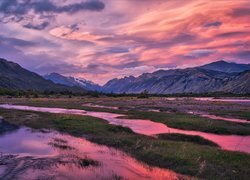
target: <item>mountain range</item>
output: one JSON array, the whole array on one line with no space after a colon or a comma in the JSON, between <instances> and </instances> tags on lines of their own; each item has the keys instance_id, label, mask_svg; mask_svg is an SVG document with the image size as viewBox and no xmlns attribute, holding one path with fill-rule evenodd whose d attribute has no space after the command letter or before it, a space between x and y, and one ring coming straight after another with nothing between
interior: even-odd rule
<instances>
[{"instance_id":1,"label":"mountain range","mask_svg":"<svg viewBox=\"0 0 250 180\"><path fill-rule=\"evenodd\" d=\"M15 90L23 90L44 91L53 91L60 92L64 91L79 92L87 92L84 89L76 87L71 87L63 85L56 84L49 80L44 79L43 77L33 72L26 70L16 63L9 61L0 58L0 88Z\"/></svg>"},{"instance_id":2,"label":"mountain range","mask_svg":"<svg viewBox=\"0 0 250 180\"><path fill-rule=\"evenodd\" d=\"M138 77L130 76L119 79L113 79L107 82L102 88L103 92L110 93L139 93L146 90L150 93L155 94L164 94L187 93L196 93L219 92L229 92L233 93L240 94L250 93L250 64L242 64L230 63L223 61L218 61L209 64L198 67L193 68L181 69L161 70L151 73L144 73Z\"/></svg>"},{"instance_id":3,"label":"mountain range","mask_svg":"<svg viewBox=\"0 0 250 180\"><path fill-rule=\"evenodd\" d=\"M0 88L20 90L49 91L67 91L76 92L97 91L107 93L139 93L145 90L153 94L164 94L187 93L227 92L241 94L250 93L250 64L245 64L229 63L225 61L219 61L197 67L182 69L159 70L152 73L145 73L137 77L130 76L119 79L115 78L107 82L104 86L100 86L92 82L82 78L71 77L67 77L57 73L53 73L41 76L33 72L28 71L17 64L0 58Z\"/></svg>"}]
</instances>

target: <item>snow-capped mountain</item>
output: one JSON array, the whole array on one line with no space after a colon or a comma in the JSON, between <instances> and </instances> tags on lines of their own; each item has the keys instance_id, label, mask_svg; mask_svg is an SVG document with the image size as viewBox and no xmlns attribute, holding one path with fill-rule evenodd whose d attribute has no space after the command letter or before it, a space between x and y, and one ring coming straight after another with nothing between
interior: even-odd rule
<instances>
[{"instance_id":1,"label":"snow-capped mountain","mask_svg":"<svg viewBox=\"0 0 250 180\"><path fill-rule=\"evenodd\" d=\"M50 73L52 74L45 75L44 78L48 80L50 80L57 84L60 84L73 87L74 86L80 87L90 91L99 91L101 87L99 85L92 82L83 78L69 77L67 77L57 73Z\"/></svg>"}]
</instances>

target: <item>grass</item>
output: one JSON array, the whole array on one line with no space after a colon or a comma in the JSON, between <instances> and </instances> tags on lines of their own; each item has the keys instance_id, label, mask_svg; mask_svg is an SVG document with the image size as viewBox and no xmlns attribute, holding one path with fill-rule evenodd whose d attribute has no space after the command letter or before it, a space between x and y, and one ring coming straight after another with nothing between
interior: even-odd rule
<instances>
[{"instance_id":1,"label":"grass","mask_svg":"<svg viewBox=\"0 0 250 180\"><path fill-rule=\"evenodd\" d=\"M227 135L231 134L242 135L250 135L250 124L239 123L216 120L189 114L183 113L175 113L153 112L130 111L129 111L127 116L121 118L136 119L147 119L165 124L170 127L175 128L186 130L193 130L211 133L219 134L223 134Z\"/></svg>"},{"instance_id":2,"label":"grass","mask_svg":"<svg viewBox=\"0 0 250 180\"><path fill-rule=\"evenodd\" d=\"M228 117L232 117L246 120L250 121L250 112L249 114L250 109L244 111L240 110L242 111L225 111L227 110L219 111L220 112L216 111L212 112L214 114L219 116Z\"/></svg>"},{"instance_id":3,"label":"grass","mask_svg":"<svg viewBox=\"0 0 250 180\"><path fill-rule=\"evenodd\" d=\"M217 144L203 138L199 136L194 136L178 134L159 134L158 137L159 139L166 140L177 141L186 142L190 142L195 143L201 145L205 145L218 147L218 145Z\"/></svg>"},{"instance_id":4,"label":"grass","mask_svg":"<svg viewBox=\"0 0 250 180\"><path fill-rule=\"evenodd\" d=\"M78 159L78 163L79 167L84 168L91 166L98 166L101 164L97 161L93 160L86 157L87 158L81 159L83 158Z\"/></svg>"},{"instance_id":5,"label":"grass","mask_svg":"<svg viewBox=\"0 0 250 180\"><path fill-rule=\"evenodd\" d=\"M117 148L126 152L137 159L154 166L171 169L179 173L207 179L248 179L250 176L250 155L244 153L224 151L212 146L197 144L197 140L192 140L192 142L163 139L158 139L133 133L130 129L118 126L114 126L109 124L104 120L92 117L43 113L0 109L0 115L4 117L9 122L18 125L23 125L38 129L53 129L79 137L85 136L91 141L101 144Z\"/></svg>"}]
</instances>

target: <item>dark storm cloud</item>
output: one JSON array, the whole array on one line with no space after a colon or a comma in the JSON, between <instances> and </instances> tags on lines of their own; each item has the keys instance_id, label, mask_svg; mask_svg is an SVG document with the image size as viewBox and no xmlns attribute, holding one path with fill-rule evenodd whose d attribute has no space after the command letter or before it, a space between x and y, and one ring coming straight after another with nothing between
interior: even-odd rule
<instances>
[{"instance_id":1,"label":"dark storm cloud","mask_svg":"<svg viewBox=\"0 0 250 180\"><path fill-rule=\"evenodd\" d=\"M62 12L71 13L76 13L76 12L84 10L97 11L103 10L105 8L105 4L102 2L98 0L91 1L87 1L79 3L71 4L63 6L57 6L49 0L37 1L27 0L21 1L23 2L16 0L3 0L0 4L0 12L7 14L18 15L23 15L25 14L32 9L37 13L44 13L48 12L57 13L64 13Z\"/></svg>"},{"instance_id":2,"label":"dark storm cloud","mask_svg":"<svg viewBox=\"0 0 250 180\"><path fill-rule=\"evenodd\" d=\"M29 23L25 25L24 26L24 27L32 29L41 30L47 27L49 24L47 21L53 17L53 15L60 13L64 13L73 14L78 12L87 10L90 11L100 11L104 9L106 5L102 2L98 0L88 0L83 2L71 4L63 6L58 6L51 1L49 0L43 0L39 1L31 0L1 0L0 3L0 12L3 16L0 20L0 21L5 23L12 22L18 22L23 21L23 20L28 18L28 14L32 9L35 13L35 14L39 16L42 22L40 24L36 25ZM31 19L34 17L30 17Z\"/></svg>"},{"instance_id":3,"label":"dark storm cloud","mask_svg":"<svg viewBox=\"0 0 250 180\"><path fill-rule=\"evenodd\" d=\"M222 22L216 21L215 22L211 22L204 25L204 27L208 28L209 27L218 27L222 25Z\"/></svg>"},{"instance_id":4,"label":"dark storm cloud","mask_svg":"<svg viewBox=\"0 0 250 180\"><path fill-rule=\"evenodd\" d=\"M74 13L82 10L99 11L104 9L105 7L104 3L100 1L95 0L93 1L89 1L73 4L72 4L65 6L56 8L56 11L59 12L63 12Z\"/></svg>"},{"instance_id":5,"label":"dark storm cloud","mask_svg":"<svg viewBox=\"0 0 250 180\"><path fill-rule=\"evenodd\" d=\"M45 21L46 22L42 22L42 23L37 25L30 23L27 24L22 27L25 27L30 29L41 30L42 30L46 28L49 24L49 22Z\"/></svg>"}]
</instances>

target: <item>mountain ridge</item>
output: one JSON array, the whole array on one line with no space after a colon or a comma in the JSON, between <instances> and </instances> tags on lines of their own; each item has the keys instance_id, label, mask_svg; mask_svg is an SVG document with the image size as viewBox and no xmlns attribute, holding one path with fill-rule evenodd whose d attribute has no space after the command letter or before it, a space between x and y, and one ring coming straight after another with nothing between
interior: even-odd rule
<instances>
[{"instance_id":1,"label":"mountain ridge","mask_svg":"<svg viewBox=\"0 0 250 180\"><path fill-rule=\"evenodd\" d=\"M22 67L18 64L11 61L5 60L7 59L0 58L0 88L10 89L17 90L22 90L43 91L55 91L57 92L62 91L81 92L85 91L85 90L73 87L69 87L61 85L54 84L53 82L45 79L41 76L33 72L27 70Z\"/></svg>"},{"instance_id":2,"label":"mountain ridge","mask_svg":"<svg viewBox=\"0 0 250 180\"><path fill-rule=\"evenodd\" d=\"M72 76L67 77L57 73L53 73L46 75L43 77L35 73L22 68L19 64L0 58L0 88L4 88L18 90L50 91L63 91L78 92L97 91L105 93L140 93L146 90L150 93L155 94L165 94L188 93L197 93L226 92L240 94L250 93L250 64L245 64L229 63L225 61L219 61L204 65L192 68L180 69L160 70L150 73L144 73L137 77L131 76L126 76L120 79L116 78L110 80L102 86L82 78L70 77Z\"/></svg>"},{"instance_id":3,"label":"mountain ridge","mask_svg":"<svg viewBox=\"0 0 250 180\"><path fill-rule=\"evenodd\" d=\"M146 90L150 93L155 94L164 94L187 93L202 93L223 91L228 92L239 93L237 94L246 93L250 93L250 89L247 84L241 81L246 81L246 79L239 78L244 70L250 70L249 64L244 64L230 63L223 61L218 61L209 64L192 68L181 69L159 70L152 73L145 73L137 77L129 78L113 79L107 82L102 88L103 92L110 93L110 92L117 93L139 93ZM222 66L220 70L219 68L221 63L226 64L231 67L231 71L226 69ZM241 89L242 91L237 90L237 88L232 88L233 84L240 84L242 88ZM236 68L232 67L236 65ZM210 65L214 65L211 67ZM249 78L248 76L245 77Z\"/></svg>"},{"instance_id":4,"label":"mountain ridge","mask_svg":"<svg viewBox=\"0 0 250 180\"><path fill-rule=\"evenodd\" d=\"M240 64L232 62L227 62L223 60L218 61L214 62L207 64L206 64L202 66L199 67L201 68L211 70L213 70L218 71L231 73L236 72L240 72L248 70L250 70L250 64Z\"/></svg>"}]
</instances>

